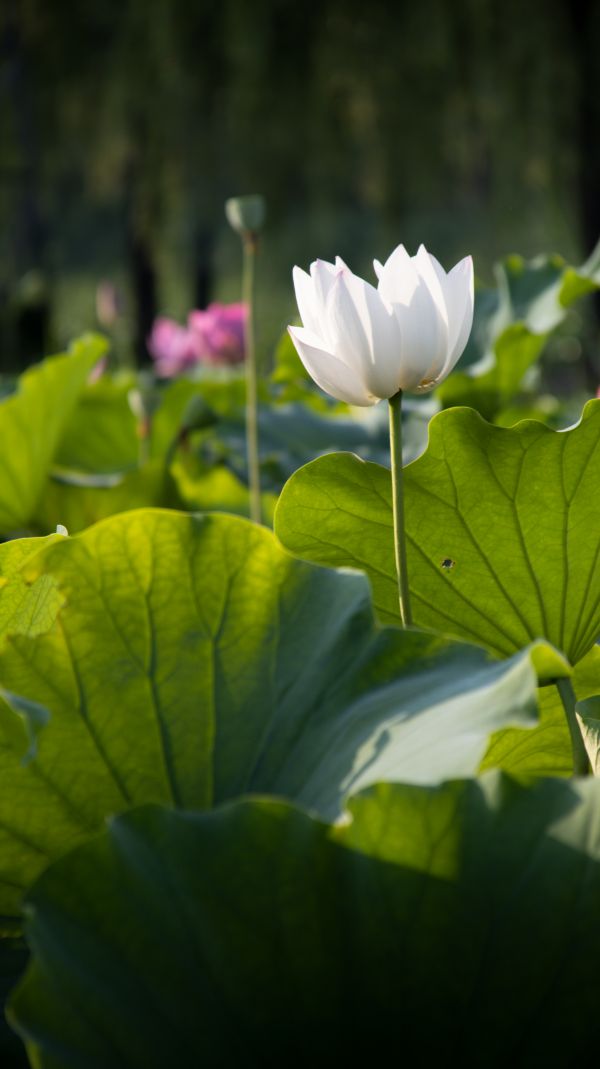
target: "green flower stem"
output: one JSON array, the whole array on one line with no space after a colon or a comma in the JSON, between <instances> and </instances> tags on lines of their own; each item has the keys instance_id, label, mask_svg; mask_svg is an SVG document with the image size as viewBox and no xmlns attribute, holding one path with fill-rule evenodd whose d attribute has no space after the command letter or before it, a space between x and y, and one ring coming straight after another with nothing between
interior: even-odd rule
<instances>
[{"instance_id":1,"label":"green flower stem","mask_svg":"<svg viewBox=\"0 0 600 1069\"><path fill-rule=\"evenodd\" d=\"M404 523L402 444L402 390L389 399L389 415L392 487L393 513L395 556L398 585L400 613L403 626L408 628L412 623L408 577Z\"/></svg>"},{"instance_id":2,"label":"green flower stem","mask_svg":"<svg viewBox=\"0 0 600 1069\"><path fill-rule=\"evenodd\" d=\"M243 300L247 310L245 334L246 368L246 444L250 502L250 518L260 525L262 518L261 510L260 471L258 439L257 398L257 373L254 320L255 292L255 261L258 241L256 234L249 232L243 235L243 271L242 290Z\"/></svg>"},{"instance_id":3,"label":"green flower stem","mask_svg":"<svg viewBox=\"0 0 600 1069\"><path fill-rule=\"evenodd\" d=\"M582 735L575 711L576 698L570 679L564 678L556 681L556 686L563 705L570 733L573 757L573 776L584 776L590 774L590 765Z\"/></svg>"}]
</instances>

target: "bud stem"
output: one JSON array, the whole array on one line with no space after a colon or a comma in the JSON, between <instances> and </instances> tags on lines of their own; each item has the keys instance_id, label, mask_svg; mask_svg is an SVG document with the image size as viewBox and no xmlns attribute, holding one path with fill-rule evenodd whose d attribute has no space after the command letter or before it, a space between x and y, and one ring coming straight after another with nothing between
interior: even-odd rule
<instances>
[{"instance_id":1,"label":"bud stem","mask_svg":"<svg viewBox=\"0 0 600 1069\"><path fill-rule=\"evenodd\" d=\"M556 686L564 708L571 739L573 759L573 776L579 776L590 775L590 766L588 756L575 710L576 698L570 679L564 678L556 680Z\"/></svg>"},{"instance_id":2,"label":"bud stem","mask_svg":"<svg viewBox=\"0 0 600 1069\"><path fill-rule=\"evenodd\" d=\"M389 399L389 417L392 487L395 556L398 584L400 615L404 627L409 627L412 623L408 577L404 523L402 444L402 390Z\"/></svg>"},{"instance_id":3,"label":"bud stem","mask_svg":"<svg viewBox=\"0 0 600 1069\"><path fill-rule=\"evenodd\" d=\"M242 283L243 299L246 309L245 344L246 384L246 444L250 505L250 517L255 523L261 524L260 466L258 442L257 395L257 371L254 322L255 286L255 261L257 246L257 235L251 231L243 234L243 276Z\"/></svg>"}]
</instances>

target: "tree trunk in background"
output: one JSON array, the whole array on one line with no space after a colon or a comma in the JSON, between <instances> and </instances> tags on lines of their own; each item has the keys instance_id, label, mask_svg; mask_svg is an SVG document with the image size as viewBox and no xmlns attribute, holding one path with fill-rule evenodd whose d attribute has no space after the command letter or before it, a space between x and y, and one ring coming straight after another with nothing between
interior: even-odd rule
<instances>
[{"instance_id":1,"label":"tree trunk in background","mask_svg":"<svg viewBox=\"0 0 600 1069\"><path fill-rule=\"evenodd\" d=\"M582 240L586 256L590 253L600 239L600 97L598 91L598 56L600 48L600 13L596 0L574 0L568 7L572 23L580 81L579 117L578 187L580 203ZM586 362L586 373L590 389L596 391L600 375L600 361L589 356ZM600 330L600 293L595 293L591 301L594 312L596 341Z\"/></svg>"},{"instance_id":2,"label":"tree trunk in background","mask_svg":"<svg viewBox=\"0 0 600 1069\"><path fill-rule=\"evenodd\" d=\"M600 238L600 97L598 91L598 54L600 47L600 19L596 0L578 0L569 7L573 24L580 78L580 124L579 181L581 204L582 232L586 253L590 253Z\"/></svg>"},{"instance_id":3,"label":"tree trunk in background","mask_svg":"<svg viewBox=\"0 0 600 1069\"><path fill-rule=\"evenodd\" d=\"M128 244L129 259L131 271L132 289L135 305L134 349L137 363L142 365L151 361L147 346L147 339L151 331L156 314L156 275L149 245L141 235L130 231Z\"/></svg>"},{"instance_id":4,"label":"tree trunk in background","mask_svg":"<svg viewBox=\"0 0 600 1069\"><path fill-rule=\"evenodd\" d=\"M204 226L198 228L195 241L194 256L194 269L193 290L194 308L203 309L210 303L213 291L214 277L214 264L213 260L214 244L214 233L211 228Z\"/></svg>"},{"instance_id":5,"label":"tree trunk in background","mask_svg":"<svg viewBox=\"0 0 600 1069\"><path fill-rule=\"evenodd\" d=\"M134 306L132 319L133 329L133 347L136 363L142 366L152 361L146 344L157 312L157 296L156 273L151 243L147 235L148 227L141 223L140 198L137 167L133 160L128 167L125 180L126 200L126 248L131 280L131 289Z\"/></svg>"},{"instance_id":6,"label":"tree trunk in background","mask_svg":"<svg viewBox=\"0 0 600 1069\"><path fill-rule=\"evenodd\" d=\"M39 146L28 83L26 63L18 17L18 7L10 5L5 14L2 36L2 57L9 110L12 114L17 163L13 171L8 168L4 176L5 183L16 185L12 270L7 281L6 297L10 304L6 318L6 336L3 347L2 371L16 371L46 355L49 341L50 306L45 263L47 228L39 207L38 187L39 173Z\"/></svg>"}]
</instances>

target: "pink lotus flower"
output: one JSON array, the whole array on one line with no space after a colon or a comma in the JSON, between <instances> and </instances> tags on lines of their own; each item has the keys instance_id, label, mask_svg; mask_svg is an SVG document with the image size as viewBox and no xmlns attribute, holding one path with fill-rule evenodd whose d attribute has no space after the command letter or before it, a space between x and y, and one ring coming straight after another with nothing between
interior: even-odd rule
<instances>
[{"instance_id":1,"label":"pink lotus flower","mask_svg":"<svg viewBox=\"0 0 600 1069\"><path fill-rule=\"evenodd\" d=\"M161 317L155 321L148 343L148 348L155 361L158 375L165 378L173 377L197 365L234 365L244 360L244 333L246 317L246 306L242 303L225 304L213 303L205 310L195 310L189 313L187 326L182 326L172 319Z\"/></svg>"},{"instance_id":2,"label":"pink lotus flower","mask_svg":"<svg viewBox=\"0 0 600 1069\"><path fill-rule=\"evenodd\" d=\"M201 362L212 364L234 364L242 362L244 358L244 336L246 320L246 306L242 303L223 304L213 303L204 311L191 311L188 318L188 327L197 337L202 347Z\"/></svg>"},{"instance_id":3,"label":"pink lotus flower","mask_svg":"<svg viewBox=\"0 0 600 1069\"><path fill-rule=\"evenodd\" d=\"M190 331L173 320L161 316L154 323L151 335L148 339L148 348L156 363L156 369L159 376L167 378L172 377L199 363L200 357L196 338Z\"/></svg>"}]
</instances>

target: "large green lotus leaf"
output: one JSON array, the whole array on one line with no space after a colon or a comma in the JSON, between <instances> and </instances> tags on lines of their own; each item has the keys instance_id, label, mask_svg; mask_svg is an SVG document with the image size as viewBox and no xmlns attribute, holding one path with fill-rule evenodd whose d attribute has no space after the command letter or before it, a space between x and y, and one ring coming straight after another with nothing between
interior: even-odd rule
<instances>
[{"instance_id":1,"label":"large green lotus leaf","mask_svg":"<svg viewBox=\"0 0 600 1069\"><path fill-rule=\"evenodd\" d=\"M120 375L113 378L105 375L96 382L88 385L81 394L64 431L56 458L58 467L94 473L124 471L137 466L140 447L140 440L136 432L136 423L129 401L129 397L136 380L130 375Z\"/></svg>"},{"instance_id":2,"label":"large green lotus leaf","mask_svg":"<svg viewBox=\"0 0 600 1069\"><path fill-rule=\"evenodd\" d=\"M0 913L17 912L21 893L49 861L102 826L106 815L149 801L201 809L252 791L290 797L328 818L338 816L346 796L381 777L428 783L477 771L491 733L508 724L531 723L536 716L534 659L526 651L503 663L491 660L483 650L422 633L376 627L365 576L320 569L291 558L268 530L230 516L199 517L149 510L117 516L73 538L61 539L26 563L25 577L30 582L40 575L53 577L66 601L53 630L32 640L13 635L0 652L0 680L5 690L22 698L7 724L7 711L0 706ZM35 703L30 733L36 740L35 752L24 765L22 735L15 751L15 717L27 717L27 704ZM39 707L49 710L50 724L39 732Z\"/></svg>"},{"instance_id":3,"label":"large green lotus leaf","mask_svg":"<svg viewBox=\"0 0 600 1069\"><path fill-rule=\"evenodd\" d=\"M277 406L262 406L259 412L259 431L261 438L261 448L267 457L272 456L278 460L285 477L292 473L300 464L321 454L335 450L346 449L356 450L376 460L389 456L389 431L385 421L370 418L374 413L363 413L363 418L353 418L349 413L338 415L315 412L301 403L291 403ZM230 425L229 430L232 434L235 428Z\"/></svg>"},{"instance_id":4,"label":"large green lotus leaf","mask_svg":"<svg viewBox=\"0 0 600 1069\"><path fill-rule=\"evenodd\" d=\"M50 630L64 599L59 591L55 580L50 575L39 575L28 583L21 572L26 562L44 547L60 539L61 534L44 538L23 538L0 544L0 643L9 635L25 635L34 636Z\"/></svg>"},{"instance_id":5,"label":"large green lotus leaf","mask_svg":"<svg viewBox=\"0 0 600 1069\"><path fill-rule=\"evenodd\" d=\"M600 679L597 679L594 695L581 695L576 707L576 711L592 772L596 776L600 776Z\"/></svg>"},{"instance_id":6,"label":"large green lotus leaf","mask_svg":"<svg viewBox=\"0 0 600 1069\"><path fill-rule=\"evenodd\" d=\"M42 574L29 581L24 578L23 569L27 561L38 553L41 548L61 539L59 534L44 539L38 538L17 539L0 545L0 645L14 635L33 637L50 631L64 602L63 597L54 578L47 574ZM16 754L22 756L35 751L38 731L48 720L47 710L8 692L0 686L0 695L2 731Z\"/></svg>"},{"instance_id":7,"label":"large green lotus leaf","mask_svg":"<svg viewBox=\"0 0 600 1069\"><path fill-rule=\"evenodd\" d=\"M73 472L53 472L45 487L36 515L37 529L47 530L61 523L74 535L95 523L121 512L144 507L184 508L190 511L222 511L245 516L249 515L249 493L245 484L226 466L203 464L193 453L179 454L167 470L163 459L151 458L138 469L123 473L116 472L99 476ZM269 493L262 493L263 521L272 525L276 496Z\"/></svg>"},{"instance_id":8,"label":"large green lotus leaf","mask_svg":"<svg viewBox=\"0 0 600 1069\"><path fill-rule=\"evenodd\" d=\"M600 633L600 442L600 400L587 403L580 423L566 432L557 432L531 420L510 429L491 426L470 408L442 412L431 421L427 452L404 470L409 579L415 623L482 643L501 654L508 654L541 636L566 654L573 665L587 653ZM298 471L285 486L275 514L275 529L282 542L297 555L325 564L364 568L371 580L376 608L384 622L399 620L393 546L390 472L346 453L322 457Z\"/></svg>"},{"instance_id":9,"label":"large green lotus leaf","mask_svg":"<svg viewBox=\"0 0 600 1069\"><path fill-rule=\"evenodd\" d=\"M534 333L540 335L547 334L563 321L570 306L578 300L597 289L600 281L589 264L574 269L558 254L542 255L528 261L514 253L498 263L495 268L496 284L496 297L495 308L489 308L490 335L497 336L511 324L521 323ZM480 331L478 344L484 349L483 335Z\"/></svg>"},{"instance_id":10,"label":"large green lotus leaf","mask_svg":"<svg viewBox=\"0 0 600 1069\"><path fill-rule=\"evenodd\" d=\"M444 407L467 405L474 407L487 418L492 419L514 398L528 369L540 356L550 335L564 319L570 306L584 296L598 289L600 278L593 257L581 268L572 268L559 256L540 256L529 262L514 254L495 266L496 289L477 289L475 300L474 324L468 344L457 371L442 383L437 393Z\"/></svg>"},{"instance_id":11,"label":"large green lotus leaf","mask_svg":"<svg viewBox=\"0 0 600 1069\"><path fill-rule=\"evenodd\" d=\"M474 408L487 419L494 420L510 402L514 400L526 372L542 354L548 335L539 335L532 332L520 322L506 328L494 342L492 358L473 366L465 371L457 370L440 386L439 392L442 405L446 408L457 406L468 406Z\"/></svg>"},{"instance_id":12,"label":"large green lotus leaf","mask_svg":"<svg viewBox=\"0 0 600 1069\"><path fill-rule=\"evenodd\" d=\"M215 419L223 419L244 409L245 401L245 379L242 371L229 368L203 368L197 381L186 378L177 379L160 389L158 396L159 404L152 420L151 447L152 455L163 459L183 427L199 423L204 426L210 426ZM267 399L268 393L262 382L259 386L259 399Z\"/></svg>"},{"instance_id":13,"label":"large green lotus leaf","mask_svg":"<svg viewBox=\"0 0 600 1069\"><path fill-rule=\"evenodd\" d=\"M63 603L63 599L55 580L50 575L40 575L31 583L27 583L20 572L26 562L45 545L57 540L62 536L51 536L46 539L18 539L0 545L0 642L4 642L8 636L17 634L35 636L51 628ZM35 753L39 731L48 720L46 710L6 692L0 687L2 734L17 761ZM24 945L7 931L0 916L0 1004L4 1003L9 991L24 968L27 956ZM14 1069L27 1065L26 1057L18 1040L0 1019L0 1064Z\"/></svg>"},{"instance_id":14,"label":"large green lotus leaf","mask_svg":"<svg viewBox=\"0 0 600 1069\"><path fill-rule=\"evenodd\" d=\"M389 427L385 409L355 410L340 414L318 412L299 403L259 405L258 426L261 461L261 484L265 491L278 494L287 478L303 464L318 456L341 449L355 451L365 458L381 463L389 463ZM241 407L238 411L218 420L191 444L203 468L227 464L241 483L246 480L245 412ZM429 420L438 409L437 403L427 398L416 401L408 398L403 411L403 456L406 463L420 455L426 447Z\"/></svg>"},{"instance_id":15,"label":"large green lotus leaf","mask_svg":"<svg viewBox=\"0 0 600 1069\"><path fill-rule=\"evenodd\" d=\"M331 405L321 393L322 405L312 404L317 395L312 390L299 397L263 390L258 412L263 491L277 494L286 479L302 464L321 454L342 449L355 450L368 459L383 463L389 462L389 434L386 413L380 409L358 410L341 404ZM192 432L186 439L187 448L178 454L180 465L190 467L190 455L203 468L228 466L240 485L246 481L245 398L242 382L236 379L226 383L206 376L197 381L179 380L164 390L152 424L151 446L153 455L162 457L171 452L184 426L189 425ZM407 398L403 412L403 441L405 462L415 459L426 447L428 421L440 407L433 398ZM216 481L226 492L214 492L209 480L197 476L198 487L195 493L181 471L177 477L185 499L199 497L201 509L207 508L203 499L223 497L207 507L238 511L242 501L241 485L235 493L233 480L220 472Z\"/></svg>"},{"instance_id":16,"label":"large green lotus leaf","mask_svg":"<svg viewBox=\"0 0 600 1069\"><path fill-rule=\"evenodd\" d=\"M299 466L319 455L342 448L356 450L371 459L383 462L389 459L389 431L386 423L376 419L354 419L347 414L343 416L315 412L300 403L259 407L258 426L263 490L278 493L286 480ZM221 419L194 444L203 458L205 468L214 465L214 459L229 466L240 482L246 480L246 446L244 409L240 408L238 412ZM422 418L418 423L420 452L426 446L427 420Z\"/></svg>"},{"instance_id":17,"label":"large green lotus leaf","mask_svg":"<svg viewBox=\"0 0 600 1069\"><path fill-rule=\"evenodd\" d=\"M165 467L165 458L150 458L146 456L136 430L136 423L130 401L136 382L132 375L119 373L113 377L105 375L96 382L87 385L82 392L66 426L54 462L35 511L34 525L38 531L50 530L62 523L70 533L76 533L97 522L116 513L141 507L181 507L181 500Z\"/></svg>"},{"instance_id":18,"label":"large green lotus leaf","mask_svg":"<svg viewBox=\"0 0 600 1069\"><path fill-rule=\"evenodd\" d=\"M40 1069L155 1069L169 1065L250 1066L371 1064L374 1052L401 1048L423 1065L455 1063L467 1067L543 1066L548 1069L580 1064L599 1044L600 782L547 780L528 790L494 773L481 781L454 782L435 789L383 784L351 802L352 822L329 827L274 799L245 801L202 815L147 808L116 819L106 833L52 866L29 896L27 934L35 958L13 1001L11 1014Z\"/></svg>"},{"instance_id":19,"label":"large green lotus leaf","mask_svg":"<svg viewBox=\"0 0 600 1069\"><path fill-rule=\"evenodd\" d=\"M600 776L600 697L596 696L595 699L590 699L586 702L581 703L581 711L579 715L579 721L592 773L596 776Z\"/></svg>"},{"instance_id":20,"label":"large green lotus leaf","mask_svg":"<svg viewBox=\"0 0 600 1069\"><path fill-rule=\"evenodd\" d=\"M49 632L54 624L64 601L55 578L48 574L41 574L30 580L25 579L23 572L28 560L35 556L42 548L62 539L61 534L42 538L17 539L0 545L0 646L14 636L34 637ZM0 686L0 693L2 732L16 755L22 757L36 751L38 731L48 720L47 709L8 692Z\"/></svg>"},{"instance_id":21,"label":"large green lotus leaf","mask_svg":"<svg viewBox=\"0 0 600 1069\"><path fill-rule=\"evenodd\" d=\"M180 378L173 381L161 388L158 395L160 402L152 421L151 445L152 455L160 459L164 459L182 425L186 411L200 392L199 385L186 378Z\"/></svg>"},{"instance_id":22,"label":"large green lotus leaf","mask_svg":"<svg viewBox=\"0 0 600 1069\"><path fill-rule=\"evenodd\" d=\"M501 768L514 775L525 776L551 775L556 776L571 776L573 769L572 747L564 709L556 686L544 686L538 690L539 724L533 729L508 728L502 729L491 738L488 750L481 768ZM600 693L600 646L595 645L589 653L578 663L573 672L571 681L578 699L588 699Z\"/></svg>"},{"instance_id":23,"label":"large green lotus leaf","mask_svg":"<svg viewBox=\"0 0 600 1069\"><path fill-rule=\"evenodd\" d=\"M20 378L18 391L0 402L0 453L2 460L0 471L0 532L5 534L29 528L51 465L69 418L90 371L106 349L105 340L98 336L88 336L73 344L70 354L49 358L26 372Z\"/></svg>"},{"instance_id":24,"label":"large green lotus leaf","mask_svg":"<svg viewBox=\"0 0 600 1069\"><path fill-rule=\"evenodd\" d=\"M204 464L194 453L187 452L177 457L171 466L170 471L183 505L191 511L223 511L247 517L250 510L249 489L228 466L215 464L211 465ZM272 526L274 511L277 499L273 493L261 492L262 520Z\"/></svg>"},{"instance_id":25,"label":"large green lotus leaf","mask_svg":"<svg viewBox=\"0 0 600 1069\"><path fill-rule=\"evenodd\" d=\"M317 456L337 450L357 451L363 458L389 464L389 422L385 406L378 406L367 409L348 409L345 416L316 413L299 404L264 407L259 414L259 428L265 453L278 459L282 471L287 477L302 464ZM404 463L414 459L426 449L429 420L440 409L435 399L430 397L416 399L406 397L402 413L402 439Z\"/></svg>"},{"instance_id":26,"label":"large green lotus leaf","mask_svg":"<svg viewBox=\"0 0 600 1069\"><path fill-rule=\"evenodd\" d=\"M181 507L182 502L163 460L151 459L141 467L127 472L114 472L110 474L92 475L76 471L58 471L54 469L46 483L36 511L35 522L39 530L54 529L58 523L64 525L71 534L81 532L87 527L117 513L144 507Z\"/></svg>"}]
</instances>

